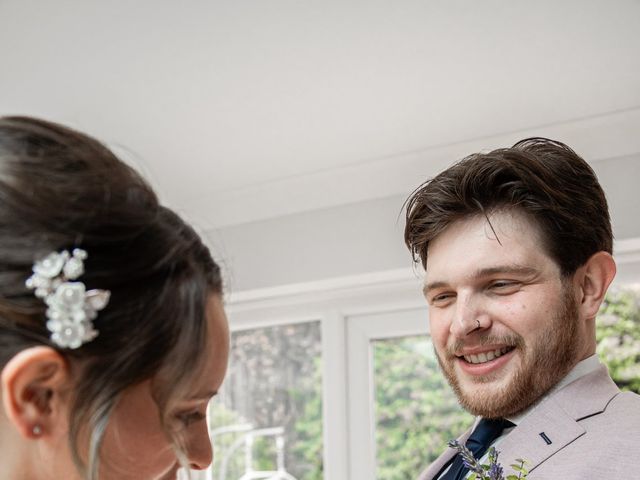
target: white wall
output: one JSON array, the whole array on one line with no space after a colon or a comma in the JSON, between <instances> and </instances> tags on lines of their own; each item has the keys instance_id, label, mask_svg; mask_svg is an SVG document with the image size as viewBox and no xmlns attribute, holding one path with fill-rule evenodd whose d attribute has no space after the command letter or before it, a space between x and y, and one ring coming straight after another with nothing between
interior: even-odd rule
<instances>
[{"instance_id":1,"label":"white wall","mask_svg":"<svg viewBox=\"0 0 640 480\"><path fill-rule=\"evenodd\" d=\"M640 236L640 154L637 154L610 159L605 161L596 162L593 166L606 193L610 208L615 239L628 239Z\"/></svg>"},{"instance_id":2,"label":"white wall","mask_svg":"<svg viewBox=\"0 0 640 480\"><path fill-rule=\"evenodd\" d=\"M403 243L401 208L404 198L395 196L386 198L296 214L214 230L208 233L214 253L218 254L230 275L229 286L232 291L240 291L395 269L409 266L410 258Z\"/></svg>"}]
</instances>

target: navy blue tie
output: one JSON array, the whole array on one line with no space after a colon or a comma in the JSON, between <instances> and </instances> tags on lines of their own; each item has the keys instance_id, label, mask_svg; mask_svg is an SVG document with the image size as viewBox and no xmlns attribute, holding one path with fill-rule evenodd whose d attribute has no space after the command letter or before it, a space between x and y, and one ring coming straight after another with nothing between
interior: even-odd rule
<instances>
[{"instance_id":1,"label":"navy blue tie","mask_svg":"<svg viewBox=\"0 0 640 480\"><path fill-rule=\"evenodd\" d=\"M473 454L476 459L480 460L487 451L489 447L502 433L504 429L515 425L513 423L503 419L488 419L482 418L475 429L466 442L465 445ZM435 478L440 478L440 480L462 480L468 472L468 468L466 468L460 454L457 454L454 458L450 468L444 476Z\"/></svg>"}]
</instances>

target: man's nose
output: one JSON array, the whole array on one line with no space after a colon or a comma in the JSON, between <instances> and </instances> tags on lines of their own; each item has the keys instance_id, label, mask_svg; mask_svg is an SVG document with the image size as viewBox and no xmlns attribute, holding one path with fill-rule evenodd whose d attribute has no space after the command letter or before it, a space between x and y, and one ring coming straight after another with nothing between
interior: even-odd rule
<instances>
[{"instance_id":1,"label":"man's nose","mask_svg":"<svg viewBox=\"0 0 640 480\"><path fill-rule=\"evenodd\" d=\"M472 332L479 329L486 328L489 322L489 317L484 310L482 303L477 297L472 294L458 294L454 308L450 326L450 333L457 338L464 338Z\"/></svg>"}]
</instances>

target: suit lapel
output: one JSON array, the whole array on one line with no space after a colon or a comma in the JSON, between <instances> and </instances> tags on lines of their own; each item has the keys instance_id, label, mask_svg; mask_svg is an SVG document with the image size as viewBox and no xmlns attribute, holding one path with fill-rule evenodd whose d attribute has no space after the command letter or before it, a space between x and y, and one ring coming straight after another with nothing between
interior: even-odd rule
<instances>
[{"instance_id":1,"label":"suit lapel","mask_svg":"<svg viewBox=\"0 0 640 480\"><path fill-rule=\"evenodd\" d=\"M530 472L567 445L584 434L585 430L578 422L583 418L603 412L609 402L619 391L609 376L605 366L576 380L544 400L531 411L497 448L500 452L499 462L507 468L519 458L527 459Z\"/></svg>"},{"instance_id":2,"label":"suit lapel","mask_svg":"<svg viewBox=\"0 0 640 480\"><path fill-rule=\"evenodd\" d=\"M595 371L581 377L560 390L551 394L532 410L497 446L500 464L505 468L505 473L509 472L511 464L517 463L515 459L524 458L529 462L528 468L530 472L576 439L585 434L585 430L578 422L583 419L603 412L610 401L620 391L608 374L606 367L602 366ZM432 480L442 468L456 454L455 450L449 448L439 457L420 475L418 480ZM457 439L465 444L472 430L470 429Z\"/></svg>"},{"instance_id":3,"label":"suit lapel","mask_svg":"<svg viewBox=\"0 0 640 480\"><path fill-rule=\"evenodd\" d=\"M560 407L556 401L550 399L541 404L514 429L497 448L500 452L499 459L505 470L510 470L508 466L517 463L517 459L522 458L527 460L529 472L534 470L537 466L567 445L585 433L584 429Z\"/></svg>"}]
</instances>

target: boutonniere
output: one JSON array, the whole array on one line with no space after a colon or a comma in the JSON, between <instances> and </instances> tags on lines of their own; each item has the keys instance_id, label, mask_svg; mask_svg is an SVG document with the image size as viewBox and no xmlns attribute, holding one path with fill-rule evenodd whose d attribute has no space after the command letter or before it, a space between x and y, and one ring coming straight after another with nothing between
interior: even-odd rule
<instances>
[{"instance_id":1,"label":"boutonniere","mask_svg":"<svg viewBox=\"0 0 640 480\"><path fill-rule=\"evenodd\" d=\"M453 440L448 443L449 447L457 450L462 457L464 463L471 473L467 480L523 480L528 478L528 470L525 466L528 462L522 459L516 459L516 463L509 466L518 474L511 474L504 477L503 467L498 462L498 458L499 452L492 446L488 452L488 464L480 464L473 455L469 449L456 440Z\"/></svg>"}]
</instances>

